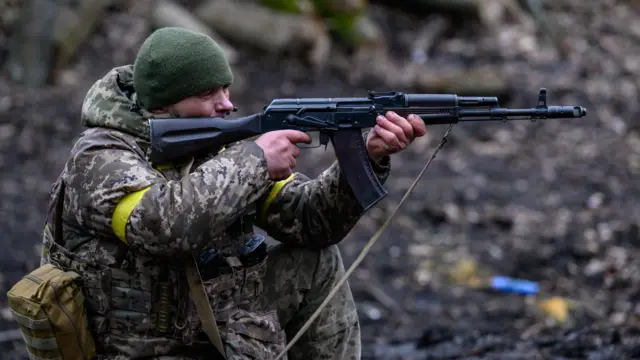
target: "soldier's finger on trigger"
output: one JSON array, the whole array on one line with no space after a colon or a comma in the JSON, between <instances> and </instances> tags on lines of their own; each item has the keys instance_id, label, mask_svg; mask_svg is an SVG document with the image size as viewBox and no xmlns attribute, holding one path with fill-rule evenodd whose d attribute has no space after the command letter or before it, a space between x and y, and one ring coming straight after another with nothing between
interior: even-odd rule
<instances>
[{"instance_id":1,"label":"soldier's finger on trigger","mask_svg":"<svg viewBox=\"0 0 640 360\"><path fill-rule=\"evenodd\" d=\"M294 158L296 158L300 155L300 151L299 147L293 144L291 144L291 153Z\"/></svg>"}]
</instances>

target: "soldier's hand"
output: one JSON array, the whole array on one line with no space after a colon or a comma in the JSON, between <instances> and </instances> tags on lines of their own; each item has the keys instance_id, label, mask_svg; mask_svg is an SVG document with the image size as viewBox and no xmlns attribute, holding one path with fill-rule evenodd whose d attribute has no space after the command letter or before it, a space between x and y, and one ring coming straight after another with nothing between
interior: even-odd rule
<instances>
[{"instance_id":1,"label":"soldier's hand","mask_svg":"<svg viewBox=\"0 0 640 360\"><path fill-rule=\"evenodd\" d=\"M280 180L289 176L292 172L296 165L296 159L299 155L300 151L296 144L299 143L310 143L312 139L309 135L303 132L295 130L280 130L265 133L254 141L263 149L267 164L270 177L271 180Z\"/></svg>"},{"instance_id":2,"label":"soldier's hand","mask_svg":"<svg viewBox=\"0 0 640 360\"><path fill-rule=\"evenodd\" d=\"M394 112L386 112L386 116L379 115L376 120L377 124L372 128L368 135L366 147L369 154L372 158L380 158L403 150L414 141L416 137L424 136L426 132L424 121L416 115L412 114L405 118L400 116Z\"/></svg>"}]
</instances>

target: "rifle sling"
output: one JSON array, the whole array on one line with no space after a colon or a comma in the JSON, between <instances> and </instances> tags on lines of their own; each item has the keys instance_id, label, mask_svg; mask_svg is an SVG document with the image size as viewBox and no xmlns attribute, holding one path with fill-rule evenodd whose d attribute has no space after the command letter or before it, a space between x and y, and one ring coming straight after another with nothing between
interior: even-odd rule
<instances>
[{"instance_id":1,"label":"rifle sling","mask_svg":"<svg viewBox=\"0 0 640 360\"><path fill-rule=\"evenodd\" d=\"M186 263L185 272L192 297L202 324L202 328L212 343L222 359L226 359L224 348L216 322L214 314L206 294L198 268L197 259L192 255L192 261ZM183 178L188 175L195 159L191 156L189 163L182 169L181 174Z\"/></svg>"},{"instance_id":2,"label":"rifle sling","mask_svg":"<svg viewBox=\"0 0 640 360\"><path fill-rule=\"evenodd\" d=\"M186 274L189 286L197 311L202 322L203 329L223 359L226 359L223 345L215 319L214 314L205 292L197 266L196 259L193 257L193 262L189 262L186 267Z\"/></svg>"},{"instance_id":3,"label":"rifle sling","mask_svg":"<svg viewBox=\"0 0 640 360\"><path fill-rule=\"evenodd\" d=\"M405 193L394 210L383 224L370 239L365 245L357 257L332 289L324 300L298 331L292 339L288 343L285 348L274 360L282 359L293 346L302 336L321 313L321 312L328 304L355 269L362 261L376 242L388 227L402 205L416 186L418 182L436 156L440 149L444 146L447 141L449 133L455 124L450 124L440 142L429 159L416 178Z\"/></svg>"}]
</instances>

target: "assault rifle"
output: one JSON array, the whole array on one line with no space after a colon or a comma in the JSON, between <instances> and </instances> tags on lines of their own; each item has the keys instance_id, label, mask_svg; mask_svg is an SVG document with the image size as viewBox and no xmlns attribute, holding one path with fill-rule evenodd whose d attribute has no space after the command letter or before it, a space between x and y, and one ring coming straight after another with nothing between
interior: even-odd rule
<instances>
[{"instance_id":1,"label":"assault rifle","mask_svg":"<svg viewBox=\"0 0 640 360\"><path fill-rule=\"evenodd\" d=\"M454 94L411 94L400 92L387 92L381 93L369 91L368 97L340 98L291 98L275 99L259 113L245 117L230 119L204 117L200 118L155 118L149 120L151 147L150 160L154 163L164 163L183 156L221 147L227 144L275 130L291 129L307 132L319 132L319 144L326 146L330 140L348 182L358 200L365 210L379 202L387 193L373 172L362 135L362 129L375 126L377 116L391 110L405 117L411 114L419 115L427 125L450 124L467 121L494 121L578 118L586 116L586 108L579 106L547 106L547 89L541 88L537 105L533 108L516 109L500 108L497 97L458 96Z\"/></svg>"}]
</instances>

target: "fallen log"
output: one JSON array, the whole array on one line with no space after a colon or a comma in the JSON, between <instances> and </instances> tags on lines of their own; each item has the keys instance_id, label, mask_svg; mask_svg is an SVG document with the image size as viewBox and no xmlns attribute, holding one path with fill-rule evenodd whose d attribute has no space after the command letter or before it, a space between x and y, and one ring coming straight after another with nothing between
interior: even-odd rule
<instances>
[{"instance_id":1,"label":"fallen log","mask_svg":"<svg viewBox=\"0 0 640 360\"><path fill-rule=\"evenodd\" d=\"M395 89L407 92L438 93L452 93L461 95L508 97L509 87L505 78L499 68L489 67L483 67L459 70L460 69L434 69L431 64L410 63L406 64L399 64L392 60L386 51L364 49L349 59L338 54L332 54L332 67L343 73L346 79L353 85L366 85L375 83L377 91Z\"/></svg>"},{"instance_id":2,"label":"fallen log","mask_svg":"<svg viewBox=\"0 0 640 360\"><path fill-rule=\"evenodd\" d=\"M159 0L153 8L152 16L152 20L155 27L180 27L207 34L217 42L223 49L229 63L234 64L238 57L237 51L232 47L221 37L194 15L182 6L170 0Z\"/></svg>"},{"instance_id":3,"label":"fallen log","mask_svg":"<svg viewBox=\"0 0 640 360\"><path fill-rule=\"evenodd\" d=\"M377 3L402 10L412 14L423 14L440 13L448 15L453 18L460 19L470 18L479 21L485 28L495 30L510 19L531 32L541 30L543 35L550 45L554 47L563 58L567 58L567 47L563 39L565 35L560 33L555 25L551 23L539 0L408 0L402 1L380 0L371 0L372 3Z\"/></svg>"},{"instance_id":4,"label":"fallen log","mask_svg":"<svg viewBox=\"0 0 640 360\"><path fill-rule=\"evenodd\" d=\"M500 98L504 97L508 95L508 85L504 76L502 76L499 69L491 67L479 67L470 69L442 71L435 72L429 71L425 68L418 73L412 86L418 91L426 92L451 93L462 95L489 96L496 96Z\"/></svg>"},{"instance_id":5,"label":"fallen log","mask_svg":"<svg viewBox=\"0 0 640 360\"><path fill-rule=\"evenodd\" d=\"M321 19L326 24L328 32L333 39L350 48L357 48L363 46L372 47L386 47L386 41L379 26L368 13L368 1L364 0L259 0L260 4L278 12L300 15Z\"/></svg>"},{"instance_id":6,"label":"fallen log","mask_svg":"<svg viewBox=\"0 0 640 360\"><path fill-rule=\"evenodd\" d=\"M278 54L291 53L303 57L312 67L320 68L325 65L331 46L331 41L323 22L308 16L278 12L255 3L223 0L212 0L202 3L194 12L197 17L219 34L230 41L248 45L266 52Z\"/></svg>"}]
</instances>

